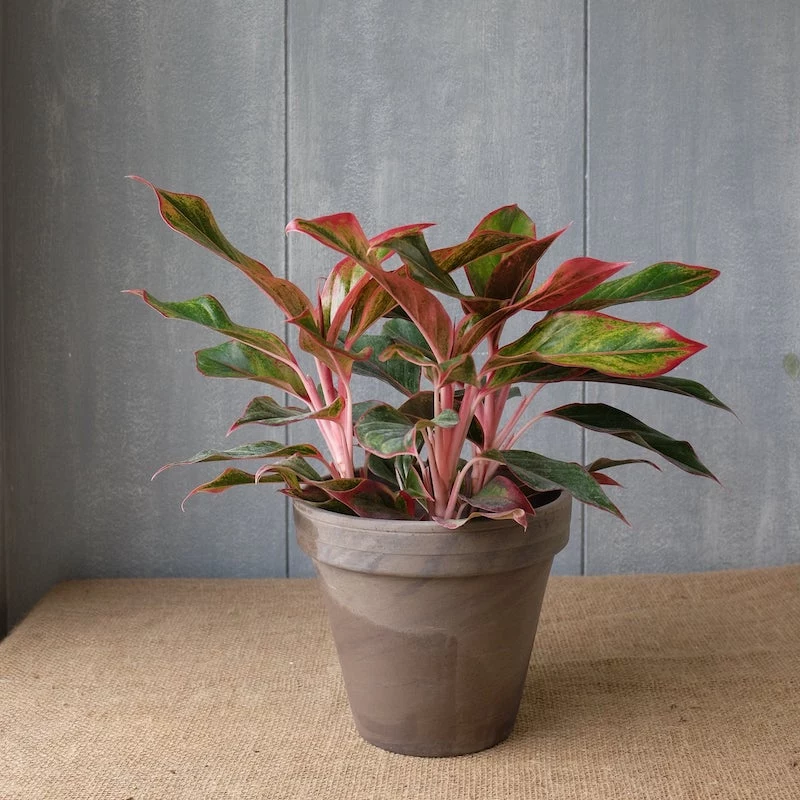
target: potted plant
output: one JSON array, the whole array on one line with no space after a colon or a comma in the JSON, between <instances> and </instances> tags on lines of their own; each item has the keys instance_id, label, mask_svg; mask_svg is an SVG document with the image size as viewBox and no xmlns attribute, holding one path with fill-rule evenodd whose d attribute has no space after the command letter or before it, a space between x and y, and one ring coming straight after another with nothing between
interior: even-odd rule
<instances>
[{"instance_id":1,"label":"potted plant","mask_svg":"<svg viewBox=\"0 0 800 800\"><path fill-rule=\"evenodd\" d=\"M564 230L540 238L531 219L514 204L487 214L463 243L431 251L425 242L426 223L408 225L368 238L352 213L291 221L286 230L308 234L340 255L315 299L234 247L223 235L203 198L162 190L142 180L154 190L165 223L238 267L281 309L297 333L298 352L272 332L237 325L212 295L166 303L141 290L132 291L165 317L193 321L221 333L228 341L196 352L197 368L205 376L250 379L273 387L275 396L256 396L232 425L284 426L300 420L314 420L325 447L263 440L223 450L207 450L177 464L237 460L262 461L254 472L231 467L189 493L219 493L238 485L277 482L293 500L298 540L317 568L357 728L367 741L399 753L442 757L481 750L505 739L513 726L524 684L543 595L553 557L567 542L572 498L623 517L602 487L617 484L605 471L640 459L600 459L584 467L518 448L523 433L539 419L550 417L632 442L693 474L714 477L687 442L676 440L603 403L573 403L531 413L540 393L551 383L573 381L625 384L681 394L724 409L723 403L698 382L663 375L704 347L659 323L630 322L604 312L610 305L687 296L716 278L717 270L665 261L612 280L627 264L580 257L565 260L544 282L535 281L538 262ZM399 402L353 397L350 380L355 372L375 377L395 389ZM514 315L539 312L523 335L506 342L504 327ZM454 320L439 296L462 311Z\"/></svg>"}]
</instances>

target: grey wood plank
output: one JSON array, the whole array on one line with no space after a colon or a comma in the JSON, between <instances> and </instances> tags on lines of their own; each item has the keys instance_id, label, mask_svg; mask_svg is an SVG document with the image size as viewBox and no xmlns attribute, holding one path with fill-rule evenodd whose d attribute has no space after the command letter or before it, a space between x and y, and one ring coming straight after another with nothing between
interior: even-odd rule
<instances>
[{"instance_id":1,"label":"grey wood plank","mask_svg":"<svg viewBox=\"0 0 800 800\"><path fill-rule=\"evenodd\" d=\"M224 442L225 430L256 390L230 381L209 381L195 373L191 351L220 339L188 324L163 320L121 289L144 286L164 299L186 299L208 291L219 296L237 321L282 329L282 316L232 268L169 230L159 220L153 195L122 177L135 172L176 190L206 195L233 242L283 272L284 179L283 2L247 0L226 7L223 25L188 2L60 2L9 0L4 4L4 164L5 272L4 303L7 362L7 517L10 617L15 621L53 582L69 577L142 575L255 576L285 574L285 502L271 492L241 489L218 498L196 498L182 515L179 502L189 488L216 473L213 469L175 470L151 485L148 478L160 464Z\"/></svg>"},{"instance_id":2,"label":"grey wood plank","mask_svg":"<svg viewBox=\"0 0 800 800\"><path fill-rule=\"evenodd\" d=\"M639 319L659 319L710 346L680 369L680 374L702 380L736 411L742 421L690 401L635 389L591 388L589 398L617 404L657 428L691 441L725 487L666 468L663 475L629 466L620 476L631 487L620 499L633 527L628 529L600 513L588 514L587 572L699 570L777 564L800 560L800 522L794 508L800 477L800 458L796 433L800 419L800 385L783 370L784 355L800 352L797 326L800 284L796 266L800 225L800 103L800 6L793 0L770 0L756 5L745 0L676 1L668 4L590 0L589 187L588 244L591 255L611 259L634 259L642 266L666 258L718 267L723 273L719 281L690 299L641 308ZM588 457L632 451L589 435Z\"/></svg>"},{"instance_id":3,"label":"grey wood plank","mask_svg":"<svg viewBox=\"0 0 800 800\"><path fill-rule=\"evenodd\" d=\"M288 4L288 174L290 216L313 216L347 210L357 213L368 233L416 220L440 222L428 238L434 247L462 239L487 211L515 201L534 217L543 232L575 220L572 230L554 249L545 273L562 259L581 252L583 204L583 5L582 0L490 3L369 0L355 4L337 0L323 5L305 0ZM309 290L334 262L316 243L292 237L289 246L289 273ZM538 436L549 453L579 461L582 436L575 431L543 429ZM572 542L557 563L558 572L580 572L580 509L576 510ZM290 575L309 575L309 564L290 536ZM548 401L555 405L580 396L575 386L550 391Z\"/></svg>"}]
</instances>

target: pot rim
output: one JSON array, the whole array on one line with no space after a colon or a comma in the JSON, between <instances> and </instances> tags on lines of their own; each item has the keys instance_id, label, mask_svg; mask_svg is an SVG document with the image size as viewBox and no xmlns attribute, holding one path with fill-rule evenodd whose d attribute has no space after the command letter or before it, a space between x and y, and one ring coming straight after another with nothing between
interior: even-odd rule
<instances>
[{"instance_id":1,"label":"pot rim","mask_svg":"<svg viewBox=\"0 0 800 800\"><path fill-rule=\"evenodd\" d=\"M382 532L389 532L396 535L403 534L462 535L466 533L485 533L495 530L508 529L509 524L516 526L524 533L521 527L512 518L504 519L476 518L455 529L447 528L432 520L416 520L388 519L353 516L331 511L320 509L312 504L294 497L291 502L305 515L336 527L375 533ZM563 505L570 504L572 499L570 494L563 490L558 490L558 496L537 508L536 513L528 516L532 522L552 514Z\"/></svg>"}]
</instances>

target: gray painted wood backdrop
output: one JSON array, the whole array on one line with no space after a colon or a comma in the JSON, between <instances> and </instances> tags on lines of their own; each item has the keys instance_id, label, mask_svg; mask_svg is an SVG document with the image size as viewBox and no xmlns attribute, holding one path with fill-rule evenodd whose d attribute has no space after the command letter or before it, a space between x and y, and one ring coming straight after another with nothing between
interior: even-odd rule
<instances>
[{"instance_id":1,"label":"gray painted wood backdrop","mask_svg":"<svg viewBox=\"0 0 800 800\"><path fill-rule=\"evenodd\" d=\"M619 474L630 487L619 498L633 526L578 508L571 543L556 565L561 573L694 570L800 561L800 524L793 505L800 474L800 384L795 353L800 353L800 280L796 267L800 243L800 6L793 0L670 0L551 0L487 2L244 0L203 4L141 0L5 0L2 23L2 159L3 529L8 618L13 624L54 581L85 576L306 576L309 565L293 543L285 502L268 487L195 500L181 514L179 498L214 469L173 470L151 484L148 477L162 463L223 442L226 426L254 392L234 382L205 380L194 371L192 351L217 340L192 326L163 320L120 289L144 287L169 300L213 292L244 323L282 329L280 318L234 270L164 228L145 189L122 179L129 172L208 198L224 229L239 246L310 289L331 263L314 243L281 235L288 218L352 209L370 231L423 218L441 223L430 236L437 245L466 234L484 211L516 201L547 231L573 219L547 267L577 253L644 264L667 258L718 266L723 278L696 298L640 309L642 319L659 318L711 346L680 370L706 383L738 411L739 419L686 400L629 389L587 389L586 397L615 402L656 427L690 439L725 485L632 467ZM611 442L555 423L542 426L529 444L569 459L629 452ZM581 387L559 387L549 395L553 404L581 398Z\"/></svg>"}]
</instances>

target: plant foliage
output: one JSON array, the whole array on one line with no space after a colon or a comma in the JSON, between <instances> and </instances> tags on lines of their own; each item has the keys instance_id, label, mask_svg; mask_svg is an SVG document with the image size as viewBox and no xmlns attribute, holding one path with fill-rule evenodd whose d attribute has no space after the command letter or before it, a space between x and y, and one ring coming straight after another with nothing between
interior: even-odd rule
<instances>
[{"instance_id":1,"label":"plant foliage","mask_svg":"<svg viewBox=\"0 0 800 800\"><path fill-rule=\"evenodd\" d=\"M262 461L254 473L232 468L191 492L218 493L242 484L278 481L286 494L332 511L368 517L429 520L454 529L476 516L513 519L524 526L544 493L564 490L579 500L623 517L602 486L618 485L605 469L646 459L598 460L586 467L517 448L524 431L546 416L621 438L657 454L686 472L714 478L689 444L654 429L621 410L599 403L575 403L530 415L532 403L547 385L565 380L619 383L681 394L724 409L725 405L699 382L664 375L704 347L660 323L631 322L604 312L610 307L640 300L661 300L688 296L718 277L715 269L663 261L615 279L628 264L583 257L568 259L537 284L538 263L563 230L538 239L534 223L516 204L499 208L482 219L464 242L431 252L424 236L429 223L410 224L369 238L351 213L291 221L286 231L306 234L340 255L315 298L234 247L222 233L204 199L168 191L138 179L153 189L166 224L235 265L284 312L287 322L297 329L298 353L274 333L235 324L217 299L209 295L178 302L159 301L143 289L130 291L165 317L196 322L221 334L228 340L195 353L199 372L210 377L244 378L272 386L277 396L255 396L230 429L246 425L285 426L300 420L314 419L324 446L260 441L226 450L207 450L175 464L252 459ZM355 401L351 389L354 372L383 381L405 397L397 406L378 400ZM539 312L526 332L511 342L503 342L504 327L513 316ZM463 312L454 320L440 296L453 298ZM293 397L285 407L279 393ZM314 363L313 375L302 363Z\"/></svg>"}]
</instances>

